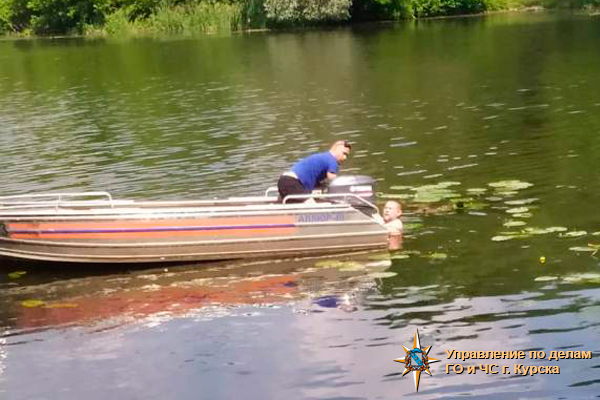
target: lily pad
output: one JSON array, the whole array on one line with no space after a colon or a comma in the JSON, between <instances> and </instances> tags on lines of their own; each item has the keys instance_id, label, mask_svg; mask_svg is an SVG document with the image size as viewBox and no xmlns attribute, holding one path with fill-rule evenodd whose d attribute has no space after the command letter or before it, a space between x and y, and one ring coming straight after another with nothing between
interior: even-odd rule
<instances>
[{"instance_id":1,"label":"lily pad","mask_svg":"<svg viewBox=\"0 0 600 400\"><path fill-rule=\"evenodd\" d=\"M478 195L484 194L488 191L487 190L486 188L470 188L466 190L469 194Z\"/></svg>"},{"instance_id":2,"label":"lily pad","mask_svg":"<svg viewBox=\"0 0 600 400\"><path fill-rule=\"evenodd\" d=\"M575 274L567 276L563 279L563 281L571 283L600 283L600 274L596 273L581 273L579 274Z\"/></svg>"},{"instance_id":3,"label":"lily pad","mask_svg":"<svg viewBox=\"0 0 600 400\"><path fill-rule=\"evenodd\" d=\"M461 197L460 194L448 188L457 185L461 184L458 182L441 182L436 184L426 185L412 188L411 190L415 192L414 199L415 202L424 203L432 203L439 202L443 200L452 198Z\"/></svg>"},{"instance_id":4,"label":"lily pad","mask_svg":"<svg viewBox=\"0 0 600 400\"><path fill-rule=\"evenodd\" d=\"M28 300L25 300L21 302L21 306L29 308L38 307L45 305L45 302L40 300L32 299Z\"/></svg>"},{"instance_id":5,"label":"lily pad","mask_svg":"<svg viewBox=\"0 0 600 400\"><path fill-rule=\"evenodd\" d=\"M596 232L594 232L590 235L596 236L600 236L600 231Z\"/></svg>"},{"instance_id":6,"label":"lily pad","mask_svg":"<svg viewBox=\"0 0 600 400\"><path fill-rule=\"evenodd\" d=\"M551 233L558 232L564 232L568 230L566 227L554 226L556 227L552 227L546 228L546 231Z\"/></svg>"},{"instance_id":7,"label":"lily pad","mask_svg":"<svg viewBox=\"0 0 600 400\"><path fill-rule=\"evenodd\" d=\"M569 248L569 250L579 252L595 252L599 250L594 248L583 246L575 246L577 247L573 247Z\"/></svg>"},{"instance_id":8,"label":"lily pad","mask_svg":"<svg viewBox=\"0 0 600 400\"><path fill-rule=\"evenodd\" d=\"M499 242L506 241L514 239L519 238L519 235L498 235L491 238L492 241Z\"/></svg>"},{"instance_id":9,"label":"lily pad","mask_svg":"<svg viewBox=\"0 0 600 400\"><path fill-rule=\"evenodd\" d=\"M516 232L512 231L506 232L499 232L499 235L491 239L494 241L502 241L514 239L519 239L528 238L532 236L531 234L523 230L522 231ZM495 240L493 239L496 238Z\"/></svg>"},{"instance_id":10,"label":"lily pad","mask_svg":"<svg viewBox=\"0 0 600 400\"><path fill-rule=\"evenodd\" d=\"M353 261L328 260L323 260L316 263L315 264L316 267L331 268L338 268L346 270L350 269L351 270L357 270L364 269L364 265L360 263Z\"/></svg>"},{"instance_id":11,"label":"lily pad","mask_svg":"<svg viewBox=\"0 0 600 400\"><path fill-rule=\"evenodd\" d=\"M443 188L447 188L453 186L461 185L461 183L459 182L451 181L447 181L445 182L441 182L437 184L438 187Z\"/></svg>"},{"instance_id":12,"label":"lily pad","mask_svg":"<svg viewBox=\"0 0 600 400\"><path fill-rule=\"evenodd\" d=\"M513 217L518 218L531 218L533 214L525 212L527 213L518 213L512 214Z\"/></svg>"},{"instance_id":13,"label":"lily pad","mask_svg":"<svg viewBox=\"0 0 600 400\"><path fill-rule=\"evenodd\" d=\"M507 209L506 212L510 214L518 214L525 213L529 211L529 208L525 207L517 207L515 208Z\"/></svg>"},{"instance_id":14,"label":"lily pad","mask_svg":"<svg viewBox=\"0 0 600 400\"><path fill-rule=\"evenodd\" d=\"M492 241L503 241L520 238L527 238L533 235L540 235L557 232L566 231L568 228L560 227L539 228L535 227L527 227L519 232L512 231L508 232L500 232L500 235L492 237ZM513 221L511 220L509 225L505 224L503 225L509 227L513 227L525 224L514 224L522 221ZM513 214L514 216L519 214Z\"/></svg>"},{"instance_id":15,"label":"lily pad","mask_svg":"<svg viewBox=\"0 0 600 400\"><path fill-rule=\"evenodd\" d=\"M531 204L539 200L536 198L529 198L527 199L511 200L505 201L505 204L509 205L513 205L517 206L520 205L524 205Z\"/></svg>"},{"instance_id":16,"label":"lily pad","mask_svg":"<svg viewBox=\"0 0 600 400\"><path fill-rule=\"evenodd\" d=\"M376 260L374 261L383 260L389 260L390 258L390 257L389 253L385 252L387 253L376 254L369 256L369 260Z\"/></svg>"},{"instance_id":17,"label":"lily pad","mask_svg":"<svg viewBox=\"0 0 600 400\"><path fill-rule=\"evenodd\" d=\"M17 279L21 277L26 274L27 274L27 271L13 271L15 272L8 273L8 277L12 279Z\"/></svg>"},{"instance_id":18,"label":"lily pad","mask_svg":"<svg viewBox=\"0 0 600 400\"><path fill-rule=\"evenodd\" d=\"M515 236L523 234L523 231L502 231L504 232L499 232L500 235L511 236Z\"/></svg>"},{"instance_id":19,"label":"lily pad","mask_svg":"<svg viewBox=\"0 0 600 400\"><path fill-rule=\"evenodd\" d=\"M397 254L391 257L393 259L406 259L410 258L410 255L408 254Z\"/></svg>"},{"instance_id":20,"label":"lily pad","mask_svg":"<svg viewBox=\"0 0 600 400\"><path fill-rule=\"evenodd\" d=\"M525 232L532 235L539 235L551 233L556 232L552 229L548 228L544 228L528 227L529 228L525 228L524 231Z\"/></svg>"},{"instance_id":21,"label":"lily pad","mask_svg":"<svg viewBox=\"0 0 600 400\"><path fill-rule=\"evenodd\" d=\"M571 231L565 233L559 234L559 237L570 238L575 237L579 237L587 235L587 232L585 231Z\"/></svg>"},{"instance_id":22,"label":"lily pad","mask_svg":"<svg viewBox=\"0 0 600 400\"><path fill-rule=\"evenodd\" d=\"M448 189L436 189L429 191L418 191L414 197L414 201L420 203L434 203L439 202L446 199L460 197L460 194Z\"/></svg>"},{"instance_id":23,"label":"lily pad","mask_svg":"<svg viewBox=\"0 0 600 400\"><path fill-rule=\"evenodd\" d=\"M390 186L391 191L392 190L411 190L415 187L413 186L400 185Z\"/></svg>"},{"instance_id":24,"label":"lily pad","mask_svg":"<svg viewBox=\"0 0 600 400\"><path fill-rule=\"evenodd\" d=\"M516 191L511 191L505 190L507 191L498 191L494 193L500 195L501 195L505 197L510 197L515 196L520 193Z\"/></svg>"},{"instance_id":25,"label":"lily pad","mask_svg":"<svg viewBox=\"0 0 600 400\"><path fill-rule=\"evenodd\" d=\"M488 183L488 185L494 188L498 191L516 191L528 188L534 185L530 183L517 180L503 180L505 181L500 181Z\"/></svg>"},{"instance_id":26,"label":"lily pad","mask_svg":"<svg viewBox=\"0 0 600 400\"><path fill-rule=\"evenodd\" d=\"M442 260L447 258L448 257L446 253L441 253L436 252L425 255L423 256L430 259L435 259Z\"/></svg>"},{"instance_id":27,"label":"lily pad","mask_svg":"<svg viewBox=\"0 0 600 400\"><path fill-rule=\"evenodd\" d=\"M527 225L525 221L515 220L509 220L503 224L503 226L508 227L514 227Z\"/></svg>"}]
</instances>

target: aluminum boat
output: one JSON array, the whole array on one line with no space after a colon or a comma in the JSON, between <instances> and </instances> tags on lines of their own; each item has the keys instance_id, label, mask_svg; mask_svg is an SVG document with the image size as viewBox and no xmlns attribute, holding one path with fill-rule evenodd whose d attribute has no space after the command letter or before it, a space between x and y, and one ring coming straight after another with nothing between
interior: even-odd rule
<instances>
[{"instance_id":1,"label":"aluminum boat","mask_svg":"<svg viewBox=\"0 0 600 400\"><path fill-rule=\"evenodd\" d=\"M388 231L371 216L378 212L377 207L367 199L373 195L373 186L349 184L346 193L336 192L287 197L281 201L270 187L263 196L193 201L150 201L116 200L107 192L60 193L23 195L0 197L0 256L21 259L63 262L108 263L130 263L215 260L261 257L284 257L353 251L386 247ZM291 203L311 197L315 199L314 203Z\"/></svg>"}]
</instances>

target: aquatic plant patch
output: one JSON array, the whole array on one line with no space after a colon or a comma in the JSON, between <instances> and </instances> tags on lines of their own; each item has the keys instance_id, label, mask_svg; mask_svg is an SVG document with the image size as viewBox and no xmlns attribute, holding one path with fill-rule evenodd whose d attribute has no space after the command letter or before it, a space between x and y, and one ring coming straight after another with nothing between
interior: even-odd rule
<instances>
[{"instance_id":1,"label":"aquatic plant patch","mask_svg":"<svg viewBox=\"0 0 600 400\"><path fill-rule=\"evenodd\" d=\"M563 282L580 284L591 283L597 284L600 283L600 274L596 273L579 273L565 276L562 280Z\"/></svg>"},{"instance_id":2,"label":"aquatic plant patch","mask_svg":"<svg viewBox=\"0 0 600 400\"><path fill-rule=\"evenodd\" d=\"M572 231L560 234L559 233L559 237L566 238L574 238L583 236L587 235L587 232L582 230L583 231Z\"/></svg>"},{"instance_id":3,"label":"aquatic plant patch","mask_svg":"<svg viewBox=\"0 0 600 400\"><path fill-rule=\"evenodd\" d=\"M467 193L474 195L482 195L488 192L486 188L469 188L468 190L467 188Z\"/></svg>"},{"instance_id":4,"label":"aquatic plant patch","mask_svg":"<svg viewBox=\"0 0 600 400\"><path fill-rule=\"evenodd\" d=\"M421 256L425 258L427 258L433 260L444 260L448 258L448 256L446 253L436 252L435 252L427 254Z\"/></svg>"},{"instance_id":5,"label":"aquatic plant patch","mask_svg":"<svg viewBox=\"0 0 600 400\"><path fill-rule=\"evenodd\" d=\"M508 227L514 227L527 225L525 221L515 220L509 220L504 223L503 226Z\"/></svg>"},{"instance_id":6,"label":"aquatic plant patch","mask_svg":"<svg viewBox=\"0 0 600 400\"><path fill-rule=\"evenodd\" d=\"M34 299L28 299L30 300L25 300L21 302L21 305L24 307L28 308L39 307L45 305L45 302L40 300Z\"/></svg>"},{"instance_id":7,"label":"aquatic plant patch","mask_svg":"<svg viewBox=\"0 0 600 400\"><path fill-rule=\"evenodd\" d=\"M511 200L505 201L505 204L513 206L526 205L534 203L538 201L540 199L534 198L526 198L528 199Z\"/></svg>"},{"instance_id":8,"label":"aquatic plant patch","mask_svg":"<svg viewBox=\"0 0 600 400\"><path fill-rule=\"evenodd\" d=\"M7 274L10 279L17 279L27 274L27 271L14 271L12 272Z\"/></svg>"},{"instance_id":9,"label":"aquatic plant patch","mask_svg":"<svg viewBox=\"0 0 600 400\"><path fill-rule=\"evenodd\" d=\"M364 264L354 261L329 260L322 260L315 263L315 267L326 268L335 268L347 270L351 269L352 270L359 270L365 268Z\"/></svg>"},{"instance_id":10,"label":"aquatic plant patch","mask_svg":"<svg viewBox=\"0 0 600 400\"><path fill-rule=\"evenodd\" d=\"M525 189L534 186L531 183L518 180L503 180L505 181L500 181L488 183L488 186L492 187L498 192L516 192L519 190Z\"/></svg>"},{"instance_id":11,"label":"aquatic plant patch","mask_svg":"<svg viewBox=\"0 0 600 400\"><path fill-rule=\"evenodd\" d=\"M497 242L510 240L515 239L529 238L535 235L542 235L552 233L563 232L569 230L564 227L554 227L544 228L530 227L526 227L520 231L500 232L500 234L491 238L492 241L497 241Z\"/></svg>"},{"instance_id":12,"label":"aquatic plant patch","mask_svg":"<svg viewBox=\"0 0 600 400\"><path fill-rule=\"evenodd\" d=\"M518 218L531 218L532 216L532 214L530 213L516 213L511 215L513 216L511 217Z\"/></svg>"},{"instance_id":13,"label":"aquatic plant patch","mask_svg":"<svg viewBox=\"0 0 600 400\"><path fill-rule=\"evenodd\" d=\"M507 209L506 212L510 214L520 214L525 213L529 211L529 208L525 207L517 207L515 208Z\"/></svg>"}]
</instances>

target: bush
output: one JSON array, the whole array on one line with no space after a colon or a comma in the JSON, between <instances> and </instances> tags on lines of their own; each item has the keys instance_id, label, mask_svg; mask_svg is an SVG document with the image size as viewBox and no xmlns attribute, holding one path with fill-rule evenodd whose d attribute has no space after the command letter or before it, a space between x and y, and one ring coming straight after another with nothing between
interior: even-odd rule
<instances>
[{"instance_id":1,"label":"bush","mask_svg":"<svg viewBox=\"0 0 600 400\"><path fill-rule=\"evenodd\" d=\"M512 8L517 8L525 3L530 3L533 1L544 1L542 0L354 0L352 7L352 18L356 20L399 19L407 19L447 15L469 14L495 10L504 10Z\"/></svg>"},{"instance_id":2,"label":"bush","mask_svg":"<svg viewBox=\"0 0 600 400\"><path fill-rule=\"evenodd\" d=\"M484 12L487 8L484 0L413 0L412 8L415 17L426 17L444 15L453 15L477 13Z\"/></svg>"},{"instance_id":3,"label":"bush","mask_svg":"<svg viewBox=\"0 0 600 400\"><path fill-rule=\"evenodd\" d=\"M351 9L351 15L353 20L362 21L366 20L370 21L377 20L391 20L410 19L414 17L412 7L412 0L354 0Z\"/></svg>"},{"instance_id":4,"label":"bush","mask_svg":"<svg viewBox=\"0 0 600 400\"><path fill-rule=\"evenodd\" d=\"M267 19L272 22L276 23L299 23L323 21L339 21L349 19L350 15L349 11L351 4L351 0L264 0L264 7Z\"/></svg>"}]
</instances>

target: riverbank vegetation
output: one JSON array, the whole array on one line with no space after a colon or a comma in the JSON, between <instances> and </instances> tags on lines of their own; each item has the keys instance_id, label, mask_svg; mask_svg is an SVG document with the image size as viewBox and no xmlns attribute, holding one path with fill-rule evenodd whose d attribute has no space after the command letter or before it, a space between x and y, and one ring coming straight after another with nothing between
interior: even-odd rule
<instances>
[{"instance_id":1,"label":"riverbank vegetation","mask_svg":"<svg viewBox=\"0 0 600 400\"><path fill-rule=\"evenodd\" d=\"M547 8L562 8L597 13L600 8L600 0L0 0L0 33L22 35L50 35L79 34L109 36L143 36L165 34L192 35L207 33L225 33L242 30L343 23L361 21L415 19L431 17L483 13L491 11L524 9L528 7Z\"/></svg>"}]
</instances>

